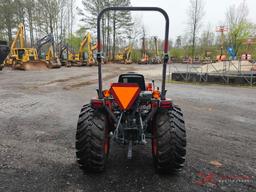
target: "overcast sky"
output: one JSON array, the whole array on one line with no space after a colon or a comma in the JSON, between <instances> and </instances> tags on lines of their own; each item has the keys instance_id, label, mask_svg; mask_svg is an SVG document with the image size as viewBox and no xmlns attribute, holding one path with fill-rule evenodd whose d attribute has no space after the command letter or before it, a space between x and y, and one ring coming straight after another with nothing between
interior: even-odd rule
<instances>
[{"instance_id":1,"label":"overcast sky","mask_svg":"<svg viewBox=\"0 0 256 192\"><path fill-rule=\"evenodd\" d=\"M170 20L170 35L171 39L175 39L179 35L185 34L187 25L186 25L188 17L187 12L189 4L189 0L131 0L132 6L156 6L165 9L169 16ZM205 27L211 25L213 31L216 27L221 24L224 23L225 18L225 14L228 8L232 5L236 4L236 5L240 4L243 0L203 0L205 5L205 15L203 19L203 23ZM164 30L164 19L161 14L152 12L154 13L139 13L133 14L133 17L140 18L141 22L145 27L147 31L147 35L150 36L156 35L163 38ZM249 20L256 23L256 0L246 0L249 10ZM78 5L81 5L80 0L78 0Z\"/></svg>"}]
</instances>

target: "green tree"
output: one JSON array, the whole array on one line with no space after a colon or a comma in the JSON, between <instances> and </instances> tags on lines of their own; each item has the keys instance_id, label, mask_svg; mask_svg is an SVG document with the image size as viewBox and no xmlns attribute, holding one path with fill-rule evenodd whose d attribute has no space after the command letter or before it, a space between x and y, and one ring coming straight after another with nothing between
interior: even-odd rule
<instances>
[{"instance_id":1,"label":"green tree","mask_svg":"<svg viewBox=\"0 0 256 192\"><path fill-rule=\"evenodd\" d=\"M250 37L254 34L254 26L252 23L248 22L248 19L247 19L249 11L245 0L243 0L243 2L236 7L235 5L232 6L227 10L226 17L227 22L229 31L228 34L227 40L228 45L233 47L236 54L237 55L243 43Z\"/></svg>"}]
</instances>

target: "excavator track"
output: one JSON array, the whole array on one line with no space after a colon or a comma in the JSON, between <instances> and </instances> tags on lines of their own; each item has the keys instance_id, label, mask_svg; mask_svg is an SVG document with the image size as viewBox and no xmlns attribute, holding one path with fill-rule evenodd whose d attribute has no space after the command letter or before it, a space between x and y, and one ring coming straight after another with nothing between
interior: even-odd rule
<instances>
[{"instance_id":1,"label":"excavator track","mask_svg":"<svg viewBox=\"0 0 256 192\"><path fill-rule=\"evenodd\" d=\"M52 69L56 68L60 68L62 65L59 59L57 58L54 59L49 61L47 61L47 64L48 68Z\"/></svg>"}]
</instances>

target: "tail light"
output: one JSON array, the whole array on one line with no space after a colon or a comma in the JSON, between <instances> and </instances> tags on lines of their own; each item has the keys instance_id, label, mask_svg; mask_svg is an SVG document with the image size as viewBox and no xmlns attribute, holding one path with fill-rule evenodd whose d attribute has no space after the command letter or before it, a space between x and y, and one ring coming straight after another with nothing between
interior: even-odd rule
<instances>
[{"instance_id":1,"label":"tail light","mask_svg":"<svg viewBox=\"0 0 256 192\"><path fill-rule=\"evenodd\" d=\"M103 105L103 100L93 99L92 98L91 103L92 108L97 109L102 107Z\"/></svg>"},{"instance_id":2,"label":"tail light","mask_svg":"<svg viewBox=\"0 0 256 192\"><path fill-rule=\"evenodd\" d=\"M160 108L167 109L173 108L172 107L172 101L170 100L162 100L160 103Z\"/></svg>"}]
</instances>

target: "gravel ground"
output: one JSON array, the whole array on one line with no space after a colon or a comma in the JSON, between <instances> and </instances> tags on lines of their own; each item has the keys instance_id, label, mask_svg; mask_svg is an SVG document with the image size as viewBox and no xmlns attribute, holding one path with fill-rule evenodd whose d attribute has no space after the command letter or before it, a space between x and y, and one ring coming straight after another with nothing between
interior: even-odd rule
<instances>
[{"instance_id":1,"label":"gravel ground","mask_svg":"<svg viewBox=\"0 0 256 192\"><path fill-rule=\"evenodd\" d=\"M186 122L188 143L186 164L184 169L177 175L159 175L154 172L151 154L150 142L145 146L135 146L132 161L126 158L127 148L113 143L112 144L106 172L99 174L83 174L76 163L75 154L75 142L76 124L81 106L96 95L97 81L97 67L87 67L85 68L63 68L54 70L31 72L4 70L0 72L0 191L60 191L64 192L75 191L79 192L102 191L180 191L192 191L199 192L212 191L243 192L247 191L252 192L256 191L256 110L256 89L213 85L209 86L188 84L167 84L168 94L174 101L182 107ZM104 65L104 73L105 87L111 81L115 81L118 74L127 71L138 71L147 75L148 79L161 79L161 65L153 65L149 67L133 65Z\"/></svg>"}]
</instances>

